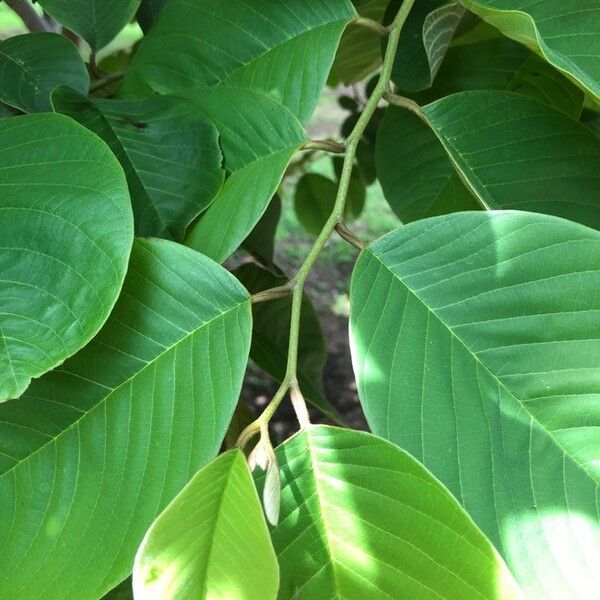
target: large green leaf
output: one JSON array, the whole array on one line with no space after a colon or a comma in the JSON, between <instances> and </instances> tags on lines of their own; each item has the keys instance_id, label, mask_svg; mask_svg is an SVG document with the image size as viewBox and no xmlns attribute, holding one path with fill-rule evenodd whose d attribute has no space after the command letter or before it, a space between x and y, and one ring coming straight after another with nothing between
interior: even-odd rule
<instances>
[{"instance_id":1,"label":"large green leaf","mask_svg":"<svg viewBox=\"0 0 600 600\"><path fill-rule=\"evenodd\" d=\"M238 398L250 346L251 312L248 294L228 272L198 253L169 241L136 241L123 292L104 328L86 348L58 369L35 382L21 400L0 406L0 543L3 549L0 564L0 588L5 597L17 600L52 598L83 600L99 598L130 574L137 545L158 513L175 496L197 470L213 458L219 448Z\"/></svg>"},{"instance_id":2,"label":"large green leaf","mask_svg":"<svg viewBox=\"0 0 600 600\"><path fill-rule=\"evenodd\" d=\"M600 229L600 196L597 173L600 169L600 140L583 125L535 99L516 93L496 91L470 91L449 96L422 108L423 118L441 142L440 147L421 124L416 124L416 117L405 117L395 108L389 109L378 144L378 171L387 197L396 212L402 217L406 200L414 203L423 197L424 206L410 206L412 219L426 212L426 203L431 201L440 184L452 175L452 169L442 160L444 150L463 181L482 205L492 208L514 208L552 214L573 220ZM409 164L419 165L420 172L413 168L411 184L419 190L418 196L409 199L404 186L408 173L403 166L399 172L394 170L410 151ZM406 135L393 138L389 131L398 131L404 121L418 133L419 146L425 150L414 155ZM430 164L436 176L429 181L428 170Z\"/></svg>"},{"instance_id":3,"label":"large green leaf","mask_svg":"<svg viewBox=\"0 0 600 600\"><path fill-rule=\"evenodd\" d=\"M280 599L338 598L362 600L369 598L452 599L467 598L496 599L517 597L512 578L497 553L447 490L414 459L388 442L366 433L323 426L317 426L302 431L277 449L277 456L281 467L282 489L280 522L271 532L281 571Z\"/></svg>"},{"instance_id":4,"label":"large green leaf","mask_svg":"<svg viewBox=\"0 0 600 600\"><path fill-rule=\"evenodd\" d=\"M428 88L432 83L443 61L455 31L465 12L464 8L456 2L445 0L422 0L415 4L409 15L401 36L395 60L392 78L399 87L405 90L416 91ZM395 14L402 3L400 0L394 0L390 5L389 14Z\"/></svg>"},{"instance_id":5,"label":"large green leaf","mask_svg":"<svg viewBox=\"0 0 600 600\"><path fill-rule=\"evenodd\" d=\"M232 450L222 455L200 471L188 484L157 519L147 533L136 557L133 582L136 598L147 600L169 600L225 598L240 600L271 600L276 598L279 581L279 568L255 486L244 455L238 450Z\"/></svg>"},{"instance_id":6,"label":"large green leaf","mask_svg":"<svg viewBox=\"0 0 600 600\"><path fill-rule=\"evenodd\" d=\"M18 397L29 385L30 380L57 366L87 343L98 331L110 313L122 286L133 238L133 222L125 179L121 168L107 146L94 135L64 116L46 114L0 119L0 241L0 401Z\"/></svg>"},{"instance_id":7,"label":"large green leaf","mask_svg":"<svg viewBox=\"0 0 600 600\"><path fill-rule=\"evenodd\" d=\"M123 94L150 93L150 89L162 94L177 93L199 86L227 85L253 89L268 94L282 102L303 122L309 120L326 80L343 30L356 13L349 0L331 0L324 4L321 0L253 0L251 4L244 0L170 0L162 10L156 22L137 52L123 85Z\"/></svg>"},{"instance_id":8,"label":"large green leaf","mask_svg":"<svg viewBox=\"0 0 600 600\"><path fill-rule=\"evenodd\" d=\"M252 359L263 369L278 381L282 381L286 372L292 302L291 296L253 305L253 334L251 352ZM323 387L323 371L327 354L326 347L318 316L308 296L304 295L302 306L298 359L298 380L302 391L308 400L332 419L339 422L340 417L336 410L326 399ZM252 263L246 263L234 271L234 274L252 294L286 284L288 280L283 274L262 268Z\"/></svg>"},{"instance_id":9,"label":"large green leaf","mask_svg":"<svg viewBox=\"0 0 600 600\"><path fill-rule=\"evenodd\" d=\"M98 50L107 44L132 20L140 4L140 0L37 0L43 9L62 24L85 39L94 51Z\"/></svg>"},{"instance_id":10,"label":"large green leaf","mask_svg":"<svg viewBox=\"0 0 600 600\"><path fill-rule=\"evenodd\" d=\"M154 97L138 101L92 100L66 88L60 88L51 95L54 109L72 117L104 139L120 161L127 176L132 199L137 235L167 237L178 240L182 238L187 227L213 201L224 180L218 130L214 125L197 114L197 108L185 99L166 97Z\"/></svg>"},{"instance_id":11,"label":"large green leaf","mask_svg":"<svg viewBox=\"0 0 600 600\"><path fill-rule=\"evenodd\" d=\"M191 97L197 97L197 107L207 118L215 123L221 134L221 145L225 158L225 167L232 173L211 206L191 230L185 243L219 262L229 257L251 232L260 219L280 184L285 171L292 157L307 139L303 127L290 111L279 102L260 93L240 88L210 87L192 93Z\"/></svg>"},{"instance_id":12,"label":"large green leaf","mask_svg":"<svg viewBox=\"0 0 600 600\"><path fill-rule=\"evenodd\" d=\"M38 112L51 111L50 94L57 85L64 85L86 94L89 87L89 77L87 69L74 44L65 37L54 33L37 33L15 36L0 43L0 100L24 112Z\"/></svg>"},{"instance_id":13,"label":"large green leaf","mask_svg":"<svg viewBox=\"0 0 600 600\"><path fill-rule=\"evenodd\" d=\"M348 85L359 82L382 65L382 57L379 34L365 27L357 26L348 28L344 33L339 45L328 81L329 85L336 86L341 83ZM359 7L358 12L359 16L381 23L383 22L390 0L369 0Z\"/></svg>"},{"instance_id":14,"label":"large green leaf","mask_svg":"<svg viewBox=\"0 0 600 600\"><path fill-rule=\"evenodd\" d=\"M447 485L503 555L530 599L590 598L599 587L600 535L598 504L600 469L600 233L578 224L545 215L514 212L470 212L424 220L405 226L368 247L358 260L351 288L351 338L360 398L372 430L411 452Z\"/></svg>"},{"instance_id":15,"label":"large green leaf","mask_svg":"<svg viewBox=\"0 0 600 600\"><path fill-rule=\"evenodd\" d=\"M535 2L528 0L458 0L465 6L499 29L506 35L522 43L536 52L575 81L585 90L600 98L600 6L596 0L547 0Z\"/></svg>"}]
</instances>

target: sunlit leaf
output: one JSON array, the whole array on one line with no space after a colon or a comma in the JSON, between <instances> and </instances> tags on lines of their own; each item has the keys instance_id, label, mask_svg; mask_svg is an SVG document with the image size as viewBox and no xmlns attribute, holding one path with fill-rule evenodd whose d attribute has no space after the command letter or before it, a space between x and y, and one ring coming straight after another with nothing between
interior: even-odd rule
<instances>
[{"instance_id":1,"label":"sunlit leaf","mask_svg":"<svg viewBox=\"0 0 600 600\"><path fill-rule=\"evenodd\" d=\"M49 114L0 119L0 241L0 401L18 397L34 378L57 366L87 343L98 331L110 313L122 286L133 238L133 222L125 178L122 170L107 146L95 136L67 117Z\"/></svg>"},{"instance_id":2,"label":"sunlit leaf","mask_svg":"<svg viewBox=\"0 0 600 600\"><path fill-rule=\"evenodd\" d=\"M279 578L277 561L254 484L244 456L238 449L223 454L201 470L194 477L154 522L145 537L136 556L133 581L135 598L142 600L168 600L226 598L241 600L270 600L276 598Z\"/></svg>"},{"instance_id":3,"label":"sunlit leaf","mask_svg":"<svg viewBox=\"0 0 600 600\"><path fill-rule=\"evenodd\" d=\"M526 598L586 598L599 586L600 532L597 501L600 472L599 402L600 322L600 234L584 226L551 216L516 212L470 212L417 221L384 237L364 250L354 271L351 294L351 331L354 365L361 401L372 431L408 450L446 484L497 547L524 588Z\"/></svg>"},{"instance_id":4,"label":"sunlit leaf","mask_svg":"<svg viewBox=\"0 0 600 600\"><path fill-rule=\"evenodd\" d=\"M135 552L146 530L158 514L197 471L217 454L238 398L248 356L251 330L251 312L248 294L229 273L202 255L172 242L154 240L136 241L123 291L104 328L89 345L62 366L35 382L21 400L0 405L0 543L3 549L0 565L0 590L10 599L50 598L97 599L130 574Z\"/></svg>"},{"instance_id":5,"label":"sunlit leaf","mask_svg":"<svg viewBox=\"0 0 600 600\"><path fill-rule=\"evenodd\" d=\"M343 30L356 13L349 0L331 0L325 3L320 0L252 0L251 4L243 0L170 0L161 11L159 17L137 52L124 83L123 94L176 93L201 86L223 85L253 89L268 94L290 109L301 121L306 122L313 111L326 80Z\"/></svg>"},{"instance_id":6,"label":"sunlit leaf","mask_svg":"<svg viewBox=\"0 0 600 600\"><path fill-rule=\"evenodd\" d=\"M471 598L502 599L518 597L511 577L498 554L447 490L414 459L388 442L366 433L323 426L302 431L277 449L283 487L280 522L271 532L281 571L280 599L345 598L349 600L363 600L367 598Z\"/></svg>"}]
</instances>

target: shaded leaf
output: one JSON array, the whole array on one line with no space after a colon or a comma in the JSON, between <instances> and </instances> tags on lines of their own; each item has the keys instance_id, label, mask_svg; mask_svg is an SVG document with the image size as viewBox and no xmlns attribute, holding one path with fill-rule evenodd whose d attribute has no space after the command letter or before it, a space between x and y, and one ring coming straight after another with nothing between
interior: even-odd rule
<instances>
[{"instance_id":1,"label":"shaded leaf","mask_svg":"<svg viewBox=\"0 0 600 600\"><path fill-rule=\"evenodd\" d=\"M83 38L91 47L95 51L108 44L134 16L140 4L140 0L37 0L41 7L63 25Z\"/></svg>"},{"instance_id":2,"label":"shaded leaf","mask_svg":"<svg viewBox=\"0 0 600 600\"><path fill-rule=\"evenodd\" d=\"M99 598L130 574L136 549L149 525L196 471L213 458L220 447L238 398L246 365L251 336L251 312L248 294L229 273L202 255L172 242L153 240L137 240L134 247L124 289L106 325L91 343L63 366L35 382L21 400L0 406L0 511L5 517L0 522L3 559L0 564L0 587L4 596L17 600L43 597L85 600Z\"/></svg>"},{"instance_id":3,"label":"shaded leaf","mask_svg":"<svg viewBox=\"0 0 600 600\"><path fill-rule=\"evenodd\" d=\"M405 223L437 214L459 210L477 210L480 206L458 177L444 149L439 142L431 128L411 112L397 108L389 107L381 123L377 138L375 156L378 176L386 199L396 215Z\"/></svg>"},{"instance_id":4,"label":"shaded leaf","mask_svg":"<svg viewBox=\"0 0 600 600\"><path fill-rule=\"evenodd\" d=\"M222 455L198 472L155 521L147 533L136 556L133 581L136 598L147 600L230 598L253 600L258 598L267 600L276 598L279 577L277 561L254 484L244 456L239 450L232 450Z\"/></svg>"},{"instance_id":5,"label":"shaded leaf","mask_svg":"<svg viewBox=\"0 0 600 600\"><path fill-rule=\"evenodd\" d=\"M339 45L328 81L328 85L335 86L340 84L349 85L359 82L380 67L382 62L382 55L379 35L366 27L354 26L346 29ZM382 23L390 0L370 0L361 4L358 10L359 16Z\"/></svg>"},{"instance_id":6,"label":"shaded leaf","mask_svg":"<svg viewBox=\"0 0 600 600\"><path fill-rule=\"evenodd\" d=\"M527 0L459 0L465 7L479 15L488 22L502 31L505 35L522 43L536 52L579 84L583 89L600 98L600 9L597 0L544 0L544 2L531 2Z\"/></svg>"},{"instance_id":7,"label":"shaded leaf","mask_svg":"<svg viewBox=\"0 0 600 600\"><path fill-rule=\"evenodd\" d=\"M177 93L200 86L222 85L254 89L274 97L287 107L304 123L312 113L331 67L342 31L356 13L349 0L334 0L324 3L320 0L253 0L251 5L244 0L170 0L136 54L123 86L124 94L149 94L152 90L162 94Z\"/></svg>"},{"instance_id":8,"label":"shaded leaf","mask_svg":"<svg viewBox=\"0 0 600 600\"><path fill-rule=\"evenodd\" d=\"M402 32L394 64L392 79L401 89L409 91L417 91L430 87L442 63L453 36L465 12L464 8L456 2L445 0L422 0L415 4L409 15ZM390 5L389 14L396 14L402 2L398 0L394 0Z\"/></svg>"},{"instance_id":9,"label":"shaded leaf","mask_svg":"<svg viewBox=\"0 0 600 600\"><path fill-rule=\"evenodd\" d=\"M137 14L137 19L144 34L147 34L167 0L142 0Z\"/></svg>"},{"instance_id":10,"label":"shaded leaf","mask_svg":"<svg viewBox=\"0 0 600 600\"><path fill-rule=\"evenodd\" d=\"M351 295L351 334L354 366L360 397L372 431L408 450L446 484L504 556L528 598L585 598L599 585L596 565L600 559L600 531L597 499L600 476L599 406L600 324L600 233L578 224L550 216L516 212L473 212L434 218L407 225L369 246L360 257L353 276Z\"/></svg>"},{"instance_id":11,"label":"shaded leaf","mask_svg":"<svg viewBox=\"0 0 600 600\"><path fill-rule=\"evenodd\" d=\"M181 240L189 223L210 205L221 187L224 179L218 131L214 125L197 114L197 108L191 103L180 98L154 97L138 101L92 100L65 88L60 88L51 95L55 110L69 115L104 139L122 164L128 180L138 235L164 237Z\"/></svg>"},{"instance_id":12,"label":"shaded leaf","mask_svg":"<svg viewBox=\"0 0 600 600\"><path fill-rule=\"evenodd\" d=\"M125 179L121 168L107 146L95 136L67 117L44 113L0 120L0 236L2 248L0 258L0 402L20 396L34 378L57 366L85 345L98 331L107 318L121 290L133 239L133 223Z\"/></svg>"},{"instance_id":13,"label":"shaded leaf","mask_svg":"<svg viewBox=\"0 0 600 600\"><path fill-rule=\"evenodd\" d=\"M500 557L447 490L414 459L388 442L366 433L323 426L313 427L300 432L277 449L283 486L280 522L271 532L281 571L280 599L341 598L361 600L368 598L476 598L496 599L517 597L515 585Z\"/></svg>"},{"instance_id":14,"label":"shaded leaf","mask_svg":"<svg viewBox=\"0 0 600 600\"><path fill-rule=\"evenodd\" d=\"M246 239L243 245L245 250L264 263L272 263L274 258L275 237L278 225L281 217L282 205L281 198L276 194L270 202L264 214Z\"/></svg>"},{"instance_id":15,"label":"shaded leaf","mask_svg":"<svg viewBox=\"0 0 600 600\"><path fill-rule=\"evenodd\" d=\"M291 296L253 305L253 333L251 357L258 365L278 381L282 381L285 375L289 342L289 333L291 318ZM322 383L324 366L326 358L326 347L318 316L308 297L305 294L302 305L298 365L298 379L303 393L310 402L335 421L339 421L339 415L325 397ZM252 294L286 284L288 280L284 275L260 267L252 263L246 263L234 271L234 274Z\"/></svg>"},{"instance_id":16,"label":"shaded leaf","mask_svg":"<svg viewBox=\"0 0 600 600\"><path fill-rule=\"evenodd\" d=\"M600 229L600 191L597 175L600 171L600 142L587 128L537 100L518 94L506 92L479 91L456 94L422 108L425 118L437 135L462 179L482 203L492 208L514 208L552 214L576 221Z\"/></svg>"},{"instance_id":17,"label":"shaded leaf","mask_svg":"<svg viewBox=\"0 0 600 600\"><path fill-rule=\"evenodd\" d=\"M578 87L552 67L520 44L505 38L495 38L481 41L477 43L462 44L449 49L432 87L412 96L419 104L426 104L456 92L481 89L514 91L534 97L578 120L583 105L584 94Z\"/></svg>"},{"instance_id":18,"label":"shaded leaf","mask_svg":"<svg viewBox=\"0 0 600 600\"><path fill-rule=\"evenodd\" d=\"M294 205L296 214L300 222L311 235L318 236L333 211L338 190L338 184L326 177L317 173L307 173L299 179L295 192ZM366 196L366 189L357 170L355 169L350 180L344 216L346 220L351 220L360 215L364 207Z\"/></svg>"},{"instance_id":19,"label":"shaded leaf","mask_svg":"<svg viewBox=\"0 0 600 600\"><path fill-rule=\"evenodd\" d=\"M514 208L558 215L593 227L600 228L600 197L596 174L600 168L600 142L587 128L554 109L530 97L515 93L495 91L471 91L448 96L423 108L424 122L395 108L389 108L380 130L377 152L378 175L389 203L401 219L408 221L444 211L438 198L455 171L480 204L493 208ZM462 210L476 207L467 203L468 193L460 192ZM455 192L461 188L456 181L453 185Z\"/></svg>"},{"instance_id":20,"label":"shaded leaf","mask_svg":"<svg viewBox=\"0 0 600 600\"><path fill-rule=\"evenodd\" d=\"M90 81L87 68L74 44L65 37L54 33L33 33L12 37L0 43L0 100L24 112L44 112L51 111L50 95L55 86L64 85L87 95Z\"/></svg>"}]
</instances>

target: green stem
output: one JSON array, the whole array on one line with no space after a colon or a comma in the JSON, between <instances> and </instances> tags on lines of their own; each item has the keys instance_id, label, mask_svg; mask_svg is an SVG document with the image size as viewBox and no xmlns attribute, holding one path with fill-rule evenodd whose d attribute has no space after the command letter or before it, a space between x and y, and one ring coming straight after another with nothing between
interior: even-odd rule
<instances>
[{"instance_id":1,"label":"green stem","mask_svg":"<svg viewBox=\"0 0 600 600\"><path fill-rule=\"evenodd\" d=\"M237 446L242 447L268 423L292 386L296 384L301 311L305 282L320 254L338 224L343 221L343 216L357 150L361 139L379 104L389 87L392 71L402 29L415 0L405 0L391 25L388 29L389 37L381 72L380 78L359 119L347 141L345 156L339 187L333 210L302 265L290 283L293 287L289 346L286 373L282 383L272 400L256 422L248 426L240 436Z\"/></svg>"}]
</instances>

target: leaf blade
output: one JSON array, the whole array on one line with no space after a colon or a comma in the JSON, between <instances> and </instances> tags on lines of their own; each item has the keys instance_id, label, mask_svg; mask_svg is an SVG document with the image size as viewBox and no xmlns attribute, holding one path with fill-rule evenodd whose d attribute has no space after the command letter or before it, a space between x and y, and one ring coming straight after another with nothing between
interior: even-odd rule
<instances>
[{"instance_id":1,"label":"leaf blade","mask_svg":"<svg viewBox=\"0 0 600 600\"><path fill-rule=\"evenodd\" d=\"M135 596L149 600L188 597L223 597L233 593L236 598L276 598L279 578L277 562L254 484L243 454L238 449L223 454L201 470L194 477L156 520L148 531L136 555L133 583Z\"/></svg>"},{"instance_id":2,"label":"leaf blade","mask_svg":"<svg viewBox=\"0 0 600 600\"><path fill-rule=\"evenodd\" d=\"M598 391L594 379L600 354L598 297L592 291L599 276L600 239L596 231L561 219L529 213L461 213L414 223L383 238L360 258L353 278L351 322L353 359L361 401L373 430L405 448L441 478L498 548L527 594L533 597L562 598L566 595L584 596L595 585L596 575L581 556L582 548L589 558L600 555L600 531L595 501L600 475L594 465L599 449L589 434L598 418L595 401ZM583 318L589 327L578 325Z\"/></svg>"},{"instance_id":3,"label":"leaf blade","mask_svg":"<svg viewBox=\"0 0 600 600\"><path fill-rule=\"evenodd\" d=\"M210 460L218 450L236 404L246 364L250 341L251 319L249 295L234 278L210 260L182 246L167 241L141 240L136 242L124 290L107 324L89 346L59 369L36 382L22 402L5 404L0 411L2 442L0 492L3 513L13 516L0 524L0 538L7 558L0 567L1 588L17 599L49 594L69 598L97 598L111 589L128 575L136 549L149 524L198 468ZM211 369L215 360L220 360L221 370Z\"/></svg>"},{"instance_id":4,"label":"leaf blade","mask_svg":"<svg viewBox=\"0 0 600 600\"><path fill-rule=\"evenodd\" d=\"M70 119L54 114L38 114L0 120L0 152L4 166L0 174L0 209L6 217L1 221L2 255L0 336L2 340L0 355L0 401L18 397L29 385L30 380L57 366L87 343L98 331L110 313L122 286L133 239L131 208L122 170L106 145ZM103 219L98 224L95 217Z\"/></svg>"},{"instance_id":5,"label":"leaf blade","mask_svg":"<svg viewBox=\"0 0 600 600\"><path fill-rule=\"evenodd\" d=\"M366 433L323 426L312 426L289 440L277 449L283 486L280 524L272 529L272 539L279 557L281 572L280 598L342 597L352 599L371 597L455 597L510 598L515 589L510 582L510 576L492 547L450 495L429 473L408 455L381 439ZM431 575L439 570L443 575L443 583Z\"/></svg>"}]
</instances>

